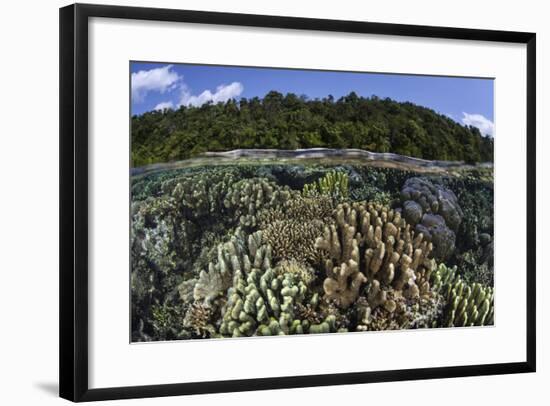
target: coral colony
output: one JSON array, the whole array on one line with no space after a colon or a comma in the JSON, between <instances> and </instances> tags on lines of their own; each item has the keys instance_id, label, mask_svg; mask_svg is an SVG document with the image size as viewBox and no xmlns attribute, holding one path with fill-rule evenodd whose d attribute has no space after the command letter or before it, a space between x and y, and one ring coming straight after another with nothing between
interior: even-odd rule
<instances>
[{"instance_id":1,"label":"coral colony","mask_svg":"<svg viewBox=\"0 0 550 406\"><path fill-rule=\"evenodd\" d=\"M494 321L493 256L493 167L467 165L456 171L416 171L396 165L384 167L369 164L308 162L301 164L284 162L254 163L237 161L233 163L172 168L132 176L131 242L132 341L145 341L326 333L492 325Z\"/></svg>"}]
</instances>

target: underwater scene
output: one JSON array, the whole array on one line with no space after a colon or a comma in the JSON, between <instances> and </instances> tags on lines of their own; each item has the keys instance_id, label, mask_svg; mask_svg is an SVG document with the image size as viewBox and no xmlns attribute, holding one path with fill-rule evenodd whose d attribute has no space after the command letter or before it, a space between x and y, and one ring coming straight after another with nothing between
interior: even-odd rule
<instances>
[{"instance_id":1,"label":"underwater scene","mask_svg":"<svg viewBox=\"0 0 550 406\"><path fill-rule=\"evenodd\" d=\"M352 95L319 99L271 92L262 98L215 98L219 91L193 95L185 84L187 102L166 102L161 108L143 107L151 87L132 87L132 166L130 170L130 238L131 342L285 335L341 333L452 327L489 326L494 325L493 212L493 138L478 127L460 122L415 103ZM192 71L179 71L172 66L135 64L131 83L147 80L146 72L165 68L175 81L192 80ZM165 98L171 89L157 94Z\"/></svg>"}]
</instances>

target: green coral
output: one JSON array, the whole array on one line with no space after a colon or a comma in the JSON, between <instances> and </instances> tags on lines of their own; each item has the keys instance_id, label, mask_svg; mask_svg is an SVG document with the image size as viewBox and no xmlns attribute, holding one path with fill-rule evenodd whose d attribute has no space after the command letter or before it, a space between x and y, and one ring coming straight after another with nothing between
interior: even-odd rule
<instances>
[{"instance_id":1,"label":"green coral","mask_svg":"<svg viewBox=\"0 0 550 406\"><path fill-rule=\"evenodd\" d=\"M433 281L434 289L440 292L446 301L442 322L442 326L449 327L479 326L490 325L494 323L494 289L477 283L466 283L458 273L456 267L448 267L441 263L433 275Z\"/></svg>"},{"instance_id":2,"label":"green coral","mask_svg":"<svg viewBox=\"0 0 550 406\"><path fill-rule=\"evenodd\" d=\"M182 299L186 298L188 285L194 283L193 294L194 301L201 301L207 305L211 305L216 298L224 295L227 289L232 285L233 275L238 272L250 272L253 268L262 269L267 269L271 268L271 247L267 245L262 245L262 232L260 231L247 235L242 229L238 228L228 242L218 244L217 249L217 257L208 264L208 270L202 270L199 275L198 279L183 282L180 286L180 295Z\"/></svg>"},{"instance_id":3,"label":"green coral","mask_svg":"<svg viewBox=\"0 0 550 406\"><path fill-rule=\"evenodd\" d=\"M311 196L322 195L329 196L337 200L343 200L349 198L349 176L347 173L340 171L330 171L326 175L315 182L304 185L303 191L302 192L304 196Z\"/></svg>"},{"instance_id":4,"label":"green coral","mask_svg":"<svg viewBox=\"0 0 550 406\"><path fill-rule=\"evenodd\" d=\"M226 309L220 329L221 335L237 337L241 336L287 334L300 334L304 332L301 321L295 318L294 311L295 305L304 301L307 290L306 284L290 273L277 275L273 269L269 268L265 270L254 269L247 274L243 272L236 273L233 286L228 293L228 300Z\"/></svg>"}]
</instances>

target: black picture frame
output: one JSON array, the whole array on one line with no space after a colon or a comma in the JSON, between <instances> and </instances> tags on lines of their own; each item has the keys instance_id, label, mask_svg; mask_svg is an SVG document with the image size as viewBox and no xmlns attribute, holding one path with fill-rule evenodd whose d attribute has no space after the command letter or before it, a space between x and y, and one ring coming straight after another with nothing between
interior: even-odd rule
<instances>
[{"instance_id":1,"label":"black picture frame","mask_svg":"<svg viewBox=\"0 0 550 406\"><path fill-rule=\"evenodd\" d=\"M74 402L227 392L395 381L536 372L536 367L536 160L535 148L536 128L536 35L532 33L362 22L244 14L82 4L74 4L60 9L60 250L60 331L60 396ZM191 23L355 33L480 41L490 41L525 44L527 51L527 203L526 312L526 357L524 362L348 373L301 376L286 376L252 379L90 389L88 385L88 137L88 20L92 17Z\"/></svg>"}]
</instances>

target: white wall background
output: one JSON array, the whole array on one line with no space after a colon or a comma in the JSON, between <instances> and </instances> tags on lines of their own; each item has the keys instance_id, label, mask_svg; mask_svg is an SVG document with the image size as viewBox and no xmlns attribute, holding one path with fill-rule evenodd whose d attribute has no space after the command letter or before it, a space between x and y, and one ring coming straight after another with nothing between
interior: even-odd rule
<instances>
[{"instance_id":1,"label":"white wall background","mask_svg":"<svg viewBox=\"0 0 550 406\"><path fill-rule=\"evenodd\" d=\"M0 25L0 112L0 403L12 405L25 404L59 404L66 402L57 398L58 260L58 8L67 3L57 0L37 1L28 0L3 4ZM548 12L543 1L480 1L464 0L457 2L395 0L390 2L360 2L351 0L303 2L292 0L264 2L241 0L224 1L220 0L135 0L97 0L102 3L311 17L526 31L537 31L538 72L537 107L538 203L538 373L532 374L299 389L142 400L132 401L136 404L175 405L184 401L191 405L240 404L285 404L310 403L332 405L345 402L371 404L445 405L483 404L544 404L550 397L544 385L550 381L550 358L544 342L550 326L547 314L550 302L544 288L544 269L550 266L550 260L544 254L546 244L545 231L550 228L550 221L543 208L550 196L550 185L544 181L550 170L550 163L545 159L550 147L544 138L549 122L542 112L550 110L550 82L546 76L550 52L550 27L547 23ZM515 214L511 212L511 226Z\"/></svg>"}]
</instances>

